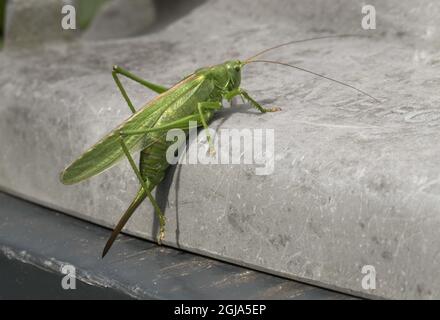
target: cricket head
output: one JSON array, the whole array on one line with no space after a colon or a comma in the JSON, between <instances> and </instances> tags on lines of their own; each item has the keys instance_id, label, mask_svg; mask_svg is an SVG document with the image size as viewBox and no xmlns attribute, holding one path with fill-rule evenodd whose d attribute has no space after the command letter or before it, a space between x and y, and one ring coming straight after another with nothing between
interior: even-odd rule
<instances>
[{"instance_id":1,"label":"cricket head","mask_svg":"<svg viewBox=\"0 0 440 320\"><path fill-rule=\"evenodd\" d=\"M227 72L228 78L228 90L233 90L239 88L241 81L241 72L243 65L242 61L236 60L232 60L224 63L223 65Z\"/></svg>"}]
</instances>

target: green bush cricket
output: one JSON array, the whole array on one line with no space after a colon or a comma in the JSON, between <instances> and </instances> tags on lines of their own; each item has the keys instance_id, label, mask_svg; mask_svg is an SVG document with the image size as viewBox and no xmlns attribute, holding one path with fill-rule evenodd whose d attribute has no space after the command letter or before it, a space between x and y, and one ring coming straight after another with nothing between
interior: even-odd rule
<instances>
[{"instance_id":1,"label":"green bush cricket","mask_svg":"<svg viewBox=\"0 0 440 320\"><path fill-rule=\"evenodd\" d=\"M103 258L128 220L145 198L149 199L153 206L157 215L160 227L158 239L158 244L163 241L165 230L165 217L151 193L156 186L162 181L169 165L166 159L166 151L172 142L166 140L166 131L173 129L179 129L188 130L189 122L194 121L205 129L211 153L214 152L212 140L208 130L208 124L212 119L215 112L223 108L222 103L223 99L230 101L237 96L241 97L262 113L278 111L278 108L264 108L240 87L241 81L241 70L245 65L256 62L277 64L301 70L351 88L377 101L375 98L363 91L342 82L299 67L277 61L265 60L257 60L256 58L267 52L290 44L328 38L356 36L357 35L336 35L292 41L264 50L246 60L233 60L199 69L179 82L169 89L142 79L120 67L114 65L112 75L123 97L133 114L118 127L112 131L84 153L63 171L60 178L63 184L74 184L96 175L113 166L125 156L129 162L140 183L140 188L135 197L113 231L103 251ZM118 75L122 75L160 94L138 110L135 109L122 84L119 79ZM139 165L137 167L131 155L135 151L140 151Z\"/></svg>"}]
</instances>

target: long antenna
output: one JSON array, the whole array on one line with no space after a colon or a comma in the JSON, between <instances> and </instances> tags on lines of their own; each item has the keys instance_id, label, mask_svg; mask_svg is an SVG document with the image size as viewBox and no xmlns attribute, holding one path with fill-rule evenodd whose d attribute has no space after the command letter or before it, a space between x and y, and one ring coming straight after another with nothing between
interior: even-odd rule
<instances>
[{"instance_id":1,"label":"long antenna","mask_svg":"<svg viewBox=\"0 0 440 320\"><path fill-rule=\"evenodd\" d=\"M334 35L324 36L309 38L298 40L291 41L277 45L273 47L265 49L245 60L245 62L250 61L259 56L270 51L286 46L293 44L311 41L324 39L335 38L356 37L369 37L365 35L345 34L341 34L343 35Z\"/></svg>"},{"instance_id":2,"label":"long antenna","mask_svg":"<svg viewBox=\"0 0 440 320\"><path fill-rule=\"evenodd\" d=\"M314 75L331 81L350 88L355 90L363 94L364 95L369 97L379 103L380 103L380 100L365 92L351 85L347 84L343 82L317 73L297 66L277 61L267 60L249 60L246 62L244 62L244 64L253 63L268 63L286 66L289 67L305 72L309 73Z\"/></svg>"}]
</instances>

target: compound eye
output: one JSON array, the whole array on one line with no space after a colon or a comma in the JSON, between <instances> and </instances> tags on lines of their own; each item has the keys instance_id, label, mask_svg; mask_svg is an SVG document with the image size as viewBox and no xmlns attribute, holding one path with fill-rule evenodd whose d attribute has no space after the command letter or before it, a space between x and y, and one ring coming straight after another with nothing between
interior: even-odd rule
<instances>
[{"instance_id":1,"label":"compound eye","mask_svg":"<svg viewBox=\"0 0 440 320\"><path fill-rule=\"evenodd\" d=\"M240 70L240 66L235 66L234 70L235 68L235 71L239 72Z\"/></svg>"}]
</instances>

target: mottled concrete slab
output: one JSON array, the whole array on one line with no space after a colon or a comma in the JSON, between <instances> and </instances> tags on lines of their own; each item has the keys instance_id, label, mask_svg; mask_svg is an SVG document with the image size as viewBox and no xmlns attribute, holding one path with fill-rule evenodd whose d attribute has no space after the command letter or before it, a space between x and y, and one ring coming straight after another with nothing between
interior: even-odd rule
<instances>
[{"instance_id":1,"label":"mottled concrete slab","mask_svg":"<svg viewBox=\"0 0 440 320\"><path fill-rule=\"evenodd\" d=\"M281 113L260 115L248 106L220 112L212 128L275 128L275 169L273 175L257 176L253 165L183 165L170 172L167 180L158 188L157 197L165 208L168 221L166 244L312 283L361 295L391 298L440 298L440 272L438 266L440 242L440 183L439 160L440 84L439 25L440 5L434 1L373 1L378 15L377 30L367 32L360 28L362 1L231 1L207 1L160 30L136 39L83 42L46 47L40 50L3 53L0 57L0 77L0 141L2 148L0 167L0 184L2 188L47 205L107 226L113 226L135 193L137 183L126 162L84 183L66 188L58 182L58 172L69 162L130 114L110 75L111 64L119 64L155 82L170 85L200 66L248 56L265 47L289 40L331 33L358 33L372 35L373 38L326 40L285 48L267 57L299 65L358 86L381 100L379 104L351 90L306 74L275 66L251 65L243 71L243 85L258 101L283 108ZM151 207L145 203L128 225L127 232L151 239L156 228ZM376 290L364 290L361 285L363 265L374 265L377 273ZM138 85L127 83L131 95L139 106L155 96Z\"/></svg>"}]
</instances>

